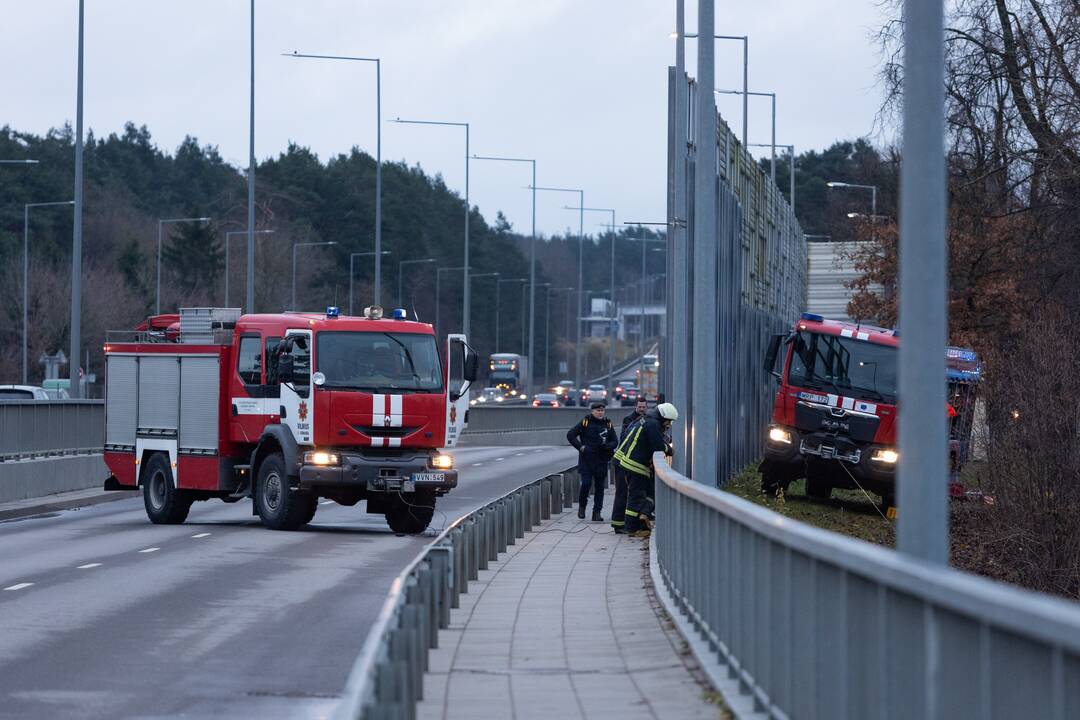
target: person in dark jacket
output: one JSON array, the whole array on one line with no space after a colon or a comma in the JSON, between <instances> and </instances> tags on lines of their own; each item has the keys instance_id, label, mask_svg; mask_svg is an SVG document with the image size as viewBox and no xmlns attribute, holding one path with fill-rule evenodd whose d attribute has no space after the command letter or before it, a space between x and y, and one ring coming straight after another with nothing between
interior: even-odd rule
<instances>
[{"instance_id":1,"label":"person in dark jacket","mask_svg":"<svg viewBox=\"0 0 1080 720\"><path fill-rule=\"evenodd\" d=\"M607 480L607 466L617 445L616 433L611 420L605 417L605 407L603 402L594 402L588 415L567 432L567 441L579 451L578 471L580 476L580 483L578 517L584 519L590 488L594 488L594 503L592 517L592 521L602 521L601 511L604 497L604 490Z\"/></svg>"},{"instance_id":2,"label":"person in dark jacket","mask_svg":"<svg viewBox=\"0 0 1080 720\"><path fill-rule=\"evenodd\" d=\"M628 478L626 472L616 459L612 464L612 472L614 480L615 492L610 523L615 533L624 534L625 516L625 510L627 502L628 486ZM630 429L638 422L643 419L648 408L647 402L644 397L639 396L636 403L634 412L626 415L623 420L619 439L620 444Z\"/></svg>"},{"instance_id":3,"label":"person in dark jacket","mask_svg":"<svg viewBox=\"0 0 1080 720\"><path fill-rule=\"evenodd\" d=\"M650 534L653 506L649 491L654 477L653 456L656 451L671 455L671 448L664 438L665 431L678 416L676 408L669 403L663 403L648 411L643 419L629 428L625 436L620 441L614 457L627 474L628 482L628 495L625 513L625 531L637 537L646 537Z\"/></svg>"}]
</instances>

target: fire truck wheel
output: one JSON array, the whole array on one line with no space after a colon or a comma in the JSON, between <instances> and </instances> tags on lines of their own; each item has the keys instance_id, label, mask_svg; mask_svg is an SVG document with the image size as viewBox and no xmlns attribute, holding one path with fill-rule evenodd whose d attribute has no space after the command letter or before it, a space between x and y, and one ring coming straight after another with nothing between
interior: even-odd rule
<instances>
[{"instance_id":1,"label":"fire truck wheel","mask_svg":"<svg viewBox=\"0 0 1080 720\"><path fill-rule=\"evenodd\" d=\"M150 456L144 471L143 490L145 510L150 521L155 524L180 524L184 522L190 510L192 499L184 491L176 489L168 457L160 452Z\"/></svg>"},{"instance_id":2,"label":"fire truck wheel","mask_svg":"<svg viewBox=\"0 0 1080 720\"><path fill-rule=\"evenodd\" d=\"M385 514L386 519L391 530L396 533L403 534L420 534L429 526L434 514L435 498L429 494L417 494L400 495L392 500L391 504Z\"/></svg>"},{"instance_id":3,"label":"fire truck wheel","mask_svg":"<svg viewBox=\"0 0 1080 720\"><path fill-rule=\"evenodd\" d=\"M310 500L307 507L305 508L305 512L302 519L301 525L309 524L315 516L318 505L318 497L314 495L310 495Z\"/></svg>"},{"instance_id":4,"label":"fire truck wheel","mask_svg":"<svg viewBox=\"0 0 1080 720\"><path fill-rule=\"evenodd\" d=\"M280 453L273 453L264 458L259 467L256 485L255 504L262 523L266 527L277 530L294 530L307 522L310 506L315 500L311 494L305 491L290 489L286 473L284 459Z\"/></svg>"}]
</instances>

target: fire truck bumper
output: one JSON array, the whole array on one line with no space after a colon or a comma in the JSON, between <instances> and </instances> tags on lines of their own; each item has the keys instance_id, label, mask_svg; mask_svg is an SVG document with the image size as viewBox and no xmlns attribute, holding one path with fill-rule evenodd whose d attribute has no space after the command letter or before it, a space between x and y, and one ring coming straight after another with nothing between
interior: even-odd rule
<instances>
[{"instance_id":1,"label":"fire truck bumper","mask_svg":"<svg viewBox=\"0 0 1080 720\"><path fill-rule=\"evenodd\" d=\"M433 469L428 465L426 456L417 456L410 458L368 458L357 455L341 454L339 466L303 464L299 469L300 487L306 489L331 488L345 488L370 492L411 492L423 490L442 494L457 486L458 478L457 471L452 469Z\"/></svg>"},{"instance_id":2,"label":"fire truck bumper","mask_svg":"<svg viewBox=\"0 0 1080 720\"><path fill-rule=\"evenodd\" d=\"M805 433L789 427L783 427L777 436L768 435L765 445L764 457L771 465L791 468L795 477L803 476L804 463L814 463L817 470L830 480L835 487L855 488L862 484L867 490L881 494L893 493L896 464L883 462L877 459L877 452L886 449L876 445L857 444L846 438L830 436L818 433Z\"/></svg>"}]
</instances>

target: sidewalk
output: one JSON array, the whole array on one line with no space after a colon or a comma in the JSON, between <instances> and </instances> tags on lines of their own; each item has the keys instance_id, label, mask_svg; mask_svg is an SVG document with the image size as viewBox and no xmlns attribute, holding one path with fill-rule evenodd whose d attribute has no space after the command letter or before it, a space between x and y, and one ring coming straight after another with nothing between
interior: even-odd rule
<instances>
[{"instance_id":1,"label":"sidewalk","mask_svg":"<svg viewBox=\"0 0 1080 720\"><path fill-rule=\"evenodd\" d=\"M27 517L114 501L141 495L141 491L104 491L99 488L91 488L26 499L0 503L0 521Z\"/></svg>"},{"instance_id":2,"label":"sidewalk","mask_svg":"<svg viewBox=\"0 0 1080 720\"><path fill-rule=\"evenodd\" d=\"M440 649L433 651L417 716L423 720L496 720L647 719L654 720L728 717L725 710L705 698L717 697L703 680L680 635L661 617L648 574L648 555L645 541L614 534L609 524L578 520L575 509L554 516L537 531L528 533L470 584L459 609L452 611L449 629L439 632ZM608 488L604 517L608 519L613 488Z\"/></svg>"}]
</instances>

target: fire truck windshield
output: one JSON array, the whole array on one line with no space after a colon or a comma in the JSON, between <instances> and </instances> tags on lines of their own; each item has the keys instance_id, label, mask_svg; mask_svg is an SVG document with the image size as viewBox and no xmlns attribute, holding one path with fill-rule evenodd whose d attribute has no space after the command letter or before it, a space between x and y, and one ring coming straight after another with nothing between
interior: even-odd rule
<instances>
[{"instance_id":1,"label":"fire truck windshield","mask_svg":"<svg viewBox=\"0 0 1080 720\"><path fill-rule=\"evenodd\" d=\"M897 348L851 338L800 331L796 337L787 381L793 385L811 388L851 397L895 404L897 380Z\"/></svg>"},{"instance_id":2,"label":"fire truck windshield","mask_svg":"<svg viewBox=\"0 0 1080 720\"><path fill-rule=\"evenodd\" d=\"M326 376L323 388L379 393L423 392L439 393L443 387L441 366L435 338L430 335L407 333L324 331L318 333L316 339L316 368Z\"/></svg>"}]
</instances>

